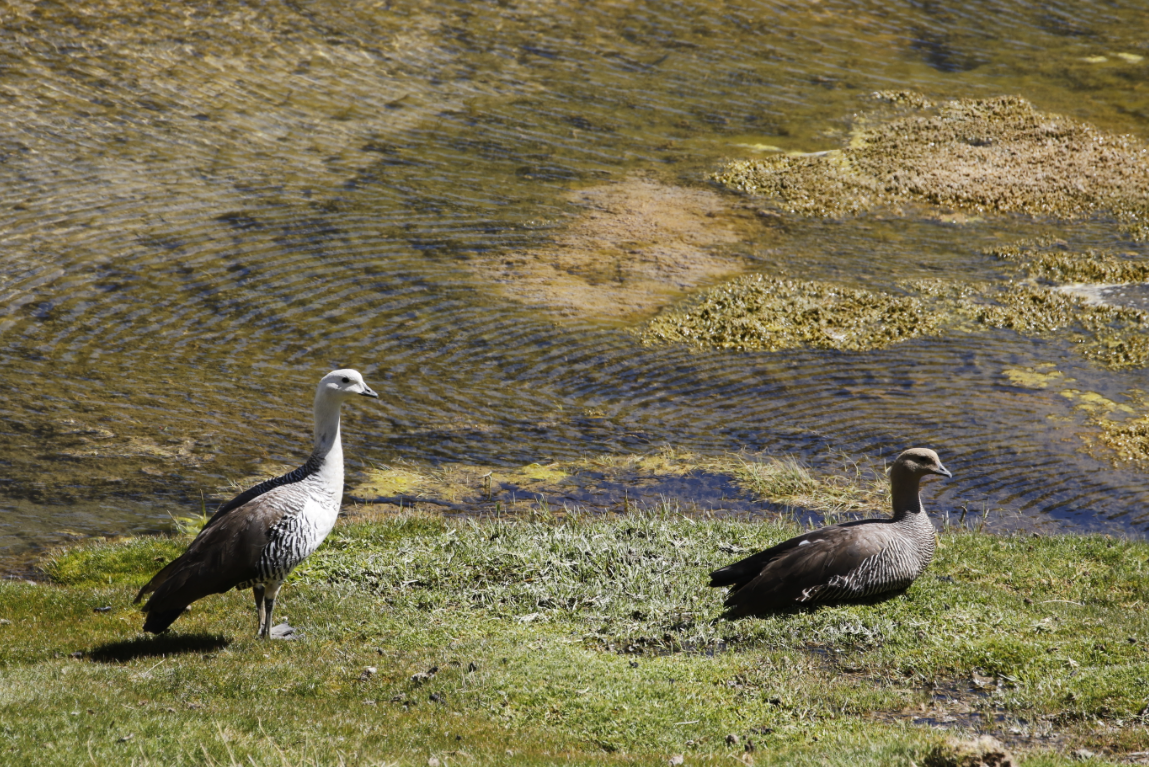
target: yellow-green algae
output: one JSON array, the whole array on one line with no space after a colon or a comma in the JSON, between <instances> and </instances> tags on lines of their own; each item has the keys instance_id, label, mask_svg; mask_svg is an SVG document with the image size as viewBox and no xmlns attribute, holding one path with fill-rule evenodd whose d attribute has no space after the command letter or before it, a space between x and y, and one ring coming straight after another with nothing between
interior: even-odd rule
<instances>
[{"instance_id":1,"label":"yellow-green algae","mask_svg":"<svg viewBox=\"0 0 1149 767\"><path fill-rule=\"evenodd\" d=\"M1002 371L1012 385L1034 389L1046 389L1052 384L1064 384L1074 382L1075 379L1069 378L1055 368L1057 367L1051 363L1047 363L1031 368L1007 368Z\"/></svg>"},{"instance_id":2,"label":"yellow-green algae","mask_svg":"<svg viewBox=\"0 0 1149 767\"><path fill-rule=\"evenodd\" d=\"M699 301L687 307L665 312L648 323L642 337L647 342L682 342L697 346L742 350L756 349L771 351L801 347L852 350L881 348L896 342L936 332L938 317L918 298L843 287L824 282L747 275L705 292Z\"/></svg>"},{"instance_id":3,"label":"yellow-green algae","mask_svg":"<svg viewBox=\"0 0 1149 767\"><path fill-rule=\"evenodd\" d=\"M1149 413L1140 417L1119 421L1098 418L1096 422L1101 428L1099 439L1102 445L1110 449L1120 461L1149 462Z\"/></svg>"},{"instance_id":4,"label":"yellow-green algae","mask_svg":"<svg viewBox=\"0 0 1149 767\"><path fill-rule=\"evenodd\" d=\"M1118 402L1095 392L1067 389L1060 392L1061 396L1075 403L1075 408L1085 413L1089 422L1099 430L1094 434L1083 434L1082 438L1086 445L1088 452L1116 463L1133 463L1149 465L1149 395L1138 389L1123 392L1123 402Z\"/></svg>"},{"instance_id":5,"label":"yellow-green algae","mask_svg":"<svg viewBox=\"0 0 1149 767\"><path fill-rule=\"evenodd\" d=\"M1012 385L1037 390L1057 388L1057 395L1072 404L1074 410L1084 415L1087 423L1096 428L1095 432L1079 434L1088 452L1098 458L1116 463L1135 462L1149 463L1149 400L1141 390L1134 390L1123 393L1123 401L1117 401L1098 392L1067 387L1076 381L1057 370L1055 365L1049 363L1029 368L1006 368L1002 372ZM1074 423L1078 419L1050 414L1046 418L1067 423Z\"/></svg>"},{"instance_id":6,"label":"yellow-green algae","mask_svg":"<svg viewBox=\"0 0 1149 767\"><path fill-rule=\"evenodd\" d=\"M1060 283L1100 283L1111 284L1141 282L1149 281L1149 262L1139 260L1137 253L1118 254L1111 252L1091 250L1083 252L1072 252L1063 246L1049 250L1049 244L1062 244L1044 240L1022 240L1011 245L988 249L985 254L1020 265L1030 277Z\"/></svg>"},{"instance_id":7,"label":"yellow-green algae","mask_svg":"<svg viewBox=\"0 0 1149 767\"><path fill-rule=\"evenodd\" d=\"M713 177L728 188L770 196L789 212L812 216L840 216L900 202L917 202L984 213L1021 213L1069 219L1106 213L1114 216L1135 234L1149 217L1149 149L1135 137L1108 134L1073 118L1041 112L1019 96L952 100L936 106L920 95L879 93L878 98L912 109L914 113L857 130L848 145L831 152L800 156L779 156L730 162Z\"/></svg>"},{"instance_id":8,"label":"yellow-green algae","mask_svg":"<svg viewBox=\"0 0 1149 767\"><path fill-rule=\"evenodd\" d=\"M1074 408L1092 415L1107 416L1111 413L1120 412L1131 414L1135 412L1130 405L1119 403L1096 392L1073 389L1060 390L1059 395L1072 402L1076 403Z\"/></svg>"},{"instance_id":9,"label":"yellow-green algae","mask_svg":"<svg viewBox=\"0 0 1149 767\"><path fill-rule=\"evenodd\" d=\"M523 511L533 515L550 498L566 498L582 489L621 484L631 488L633 498L643 498L643 488L668 478L694 474L725 476L754 500L807 510L826 516L858 512L885 512L888 507L888 482L881 467L844 459L840 470L815 472L795 458L740 452L707 457L666 446L645 454L595 455L572 460L507 468L448 463L434 468L375 467L367 471L364 480L350 489L349 498L366 503L350 513L358 517L373 515L372 507L428 504L477 510L497 502L501 511L513 516ZM623 498L613 505L623 512L637 505ZM205 521L191 518L177 521L191 525Z\"/></svg>"},{"instance_id":10,"label":"yellow-green algae","mask_svg":"<svg viewBox=\"0 0 1149 767\"><path fill-rule=\"evenodd\" d=\"M427 478L416 472L403 469L387 467L371 468L366 473L365 479L352 490L353 495L369 497L382 496L393 496L417 491L427 482Z\"/></svg>"},{"instance_id":11,"label":"yellow-green algae","mask_svg":"<svg viewBox=\"0 0 1149 767\"><path fill-rule=\"evenodd\" d=\"M1022 282L998 290L990 285L964 285L931 280L906 283L903 294L846 288L829 283L750 275L704 292L698 299L656 316L641 330L644 343L683 343L702 348L774 351L791 348L810 348L858 351L882 348L914 337L977 331L979 327L1010 329L1028 335L1046 335L1068 330L1085 357L1114 369L1144 366L1149 362L1149 347L1142 330L1149 325L1149 314L1132 308L1088 304L1081 297Z\"/></svg>"},{"instance_id":12,"label":"yellow-green algae","mask_svg":"<svg viewBox=\"0 0 1149 767\"><path fill-rule=\"evenodd\" d=\"M377 501L391 498L391 502L414 503L436 501L450 504L479 502L488 499L504 485L527 488L531 492L547 493L555 491L569 475L578 471L578 463L554 463L545 464L535 463L520 467L484 467L466 464L448 464L433 468L419 467L380 466L367 469L363 480L350 489L351 497Z\"/></svg>"}]
</instances>

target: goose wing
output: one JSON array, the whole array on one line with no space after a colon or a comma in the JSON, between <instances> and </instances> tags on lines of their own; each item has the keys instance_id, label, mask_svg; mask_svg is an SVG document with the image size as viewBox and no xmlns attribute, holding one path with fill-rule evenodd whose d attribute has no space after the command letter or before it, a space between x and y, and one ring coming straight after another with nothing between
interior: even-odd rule
<instances>
[{"instance_id":1,"label":"goose wing","mask_svg":"<svg viewBox=\"0 0 1149 767\"><path fill-rule=\"evenodd\" d=\"M713 573L710 586L730 585L732 589L725 602L728 617L737 617L783 609L800 604L809 590L829 584L834 577L846 577L867 559L883 550L889 544L886 520L864 520L824 528L791 539Z\"/></svg>"},{"instance_id":2,"label":"goose wing","mask_svg":"<svg viewBox=\"0 0 1149 767\"><path fill-rule=\"evenodd\" d=\"M153 614L168 614L175 610L177 617L187 605L210 594L225 592L239 584L258 576L257 566L263 551L269 541L272 528L283 518L287 505L281 502L280 492L273 488L222 515L218 513L200 532L184 553L161 570L140 591L134 601L138 603L145 595L152 594L143 608L149 615L149 624Z\"/></svg>"}]
</instances>

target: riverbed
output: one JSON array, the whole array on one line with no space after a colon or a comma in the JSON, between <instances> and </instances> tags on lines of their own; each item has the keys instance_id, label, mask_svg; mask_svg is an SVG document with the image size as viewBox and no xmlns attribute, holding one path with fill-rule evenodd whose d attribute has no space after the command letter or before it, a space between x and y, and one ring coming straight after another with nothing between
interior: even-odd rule
<instances>
[{"instance_id":1,"label":"riverbed","mask_svg":"<svg viewBox=\"0 0 1149 767\"><path fill-rule=\"evenodd\" d=\"M1145 535L1149 494L1144 461L1104 446L1104 420L1143 417L1149 375L1143 367L1112 369L1078 353L1071 339L1009 330L917 337L876 349L729 350L643 343L643 324L707 289L746 274L830 282L845 288L887 292L908 281L962 278L995 284L1011 279L987 252L1027 238L1051 238L1073 249L1149 258L1147 244L1106 214L1074 218L904 209L805 216L715 183L712 176L728 161L842 150L874 111L873 91L913 91L933 101L1021 96L1043 112L1083 121L1105 134L1149 140L1149 11L1142 4L979 2L958 4L806 3L246 3L220 2L173 10L141 2L7 4L0 37L0 560L78 537L160 532L271 466L299 464L309 451L311 393L318 378L332 367L357 367L381 397L345 407L344 438L350 487L381 468L519 467L676 448L697 455L790 455L829 472L847 455L879 466L909 446L937 448L956 480L931 487L931 507L947 512L991 509L1033 527Z\"/></svg>"}]
</instances>

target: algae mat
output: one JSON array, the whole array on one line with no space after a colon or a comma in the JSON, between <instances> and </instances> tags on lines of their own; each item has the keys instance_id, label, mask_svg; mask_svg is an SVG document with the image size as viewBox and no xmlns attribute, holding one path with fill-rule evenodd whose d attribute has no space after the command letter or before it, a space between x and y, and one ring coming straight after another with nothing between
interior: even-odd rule
<instances>
[{"instance_id":1,"label":"algae mat","mask_svg":"<svg viewBox=\"0 0 1149 767\"><path fill-rule=\"evenodd\" d=\"M714 176L718 182L731 188L773 197L789 212L824 216L857 213L904 201L966 209L979 214L1023 213L1071 219L1108 213L1127 225L1139 237L1149 236L1144 223L1149 217L1149 148L1135 137L1109 134L1081 121L1040 111L1022 97L1007 96L991 99L961 99L935 105L919 94L877 93L878 97L916 107L914 114L857 128L844 149L808 156L780 156L763 160L732 162Z\"/></svg>"}]
</instances>

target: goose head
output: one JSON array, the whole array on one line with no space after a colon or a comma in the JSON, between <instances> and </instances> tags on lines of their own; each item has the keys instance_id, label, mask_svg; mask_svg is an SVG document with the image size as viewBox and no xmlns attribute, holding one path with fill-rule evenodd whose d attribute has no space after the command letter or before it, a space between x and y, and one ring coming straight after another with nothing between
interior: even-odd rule
<instances>
[{"instance_id":1,"label":"goose head","mask_svg":"<svg viewBox=\"0 0 1149 767\"><path fill-rule=\"evenodd\" d=\"M909 474L918 479L931 474L943 476L948 478L952 476L951 472L944 467L936 453L932 450L925 448L912 448L901 453L897 458L891 468L891 474Z\"/></svg>"},{"instance_id":2,"label":"goose head","mask_svg":"<svg viewBox=\"0 0 1149 767\"><path fill-rule=\"evenodd\" d=\"M319 383L317 395L333 396L341 400L352 395L359 395L375 398L379 396L365 382L361 374L353 369L339 369L326 374Z\"/></svg>"}]
</instances>

